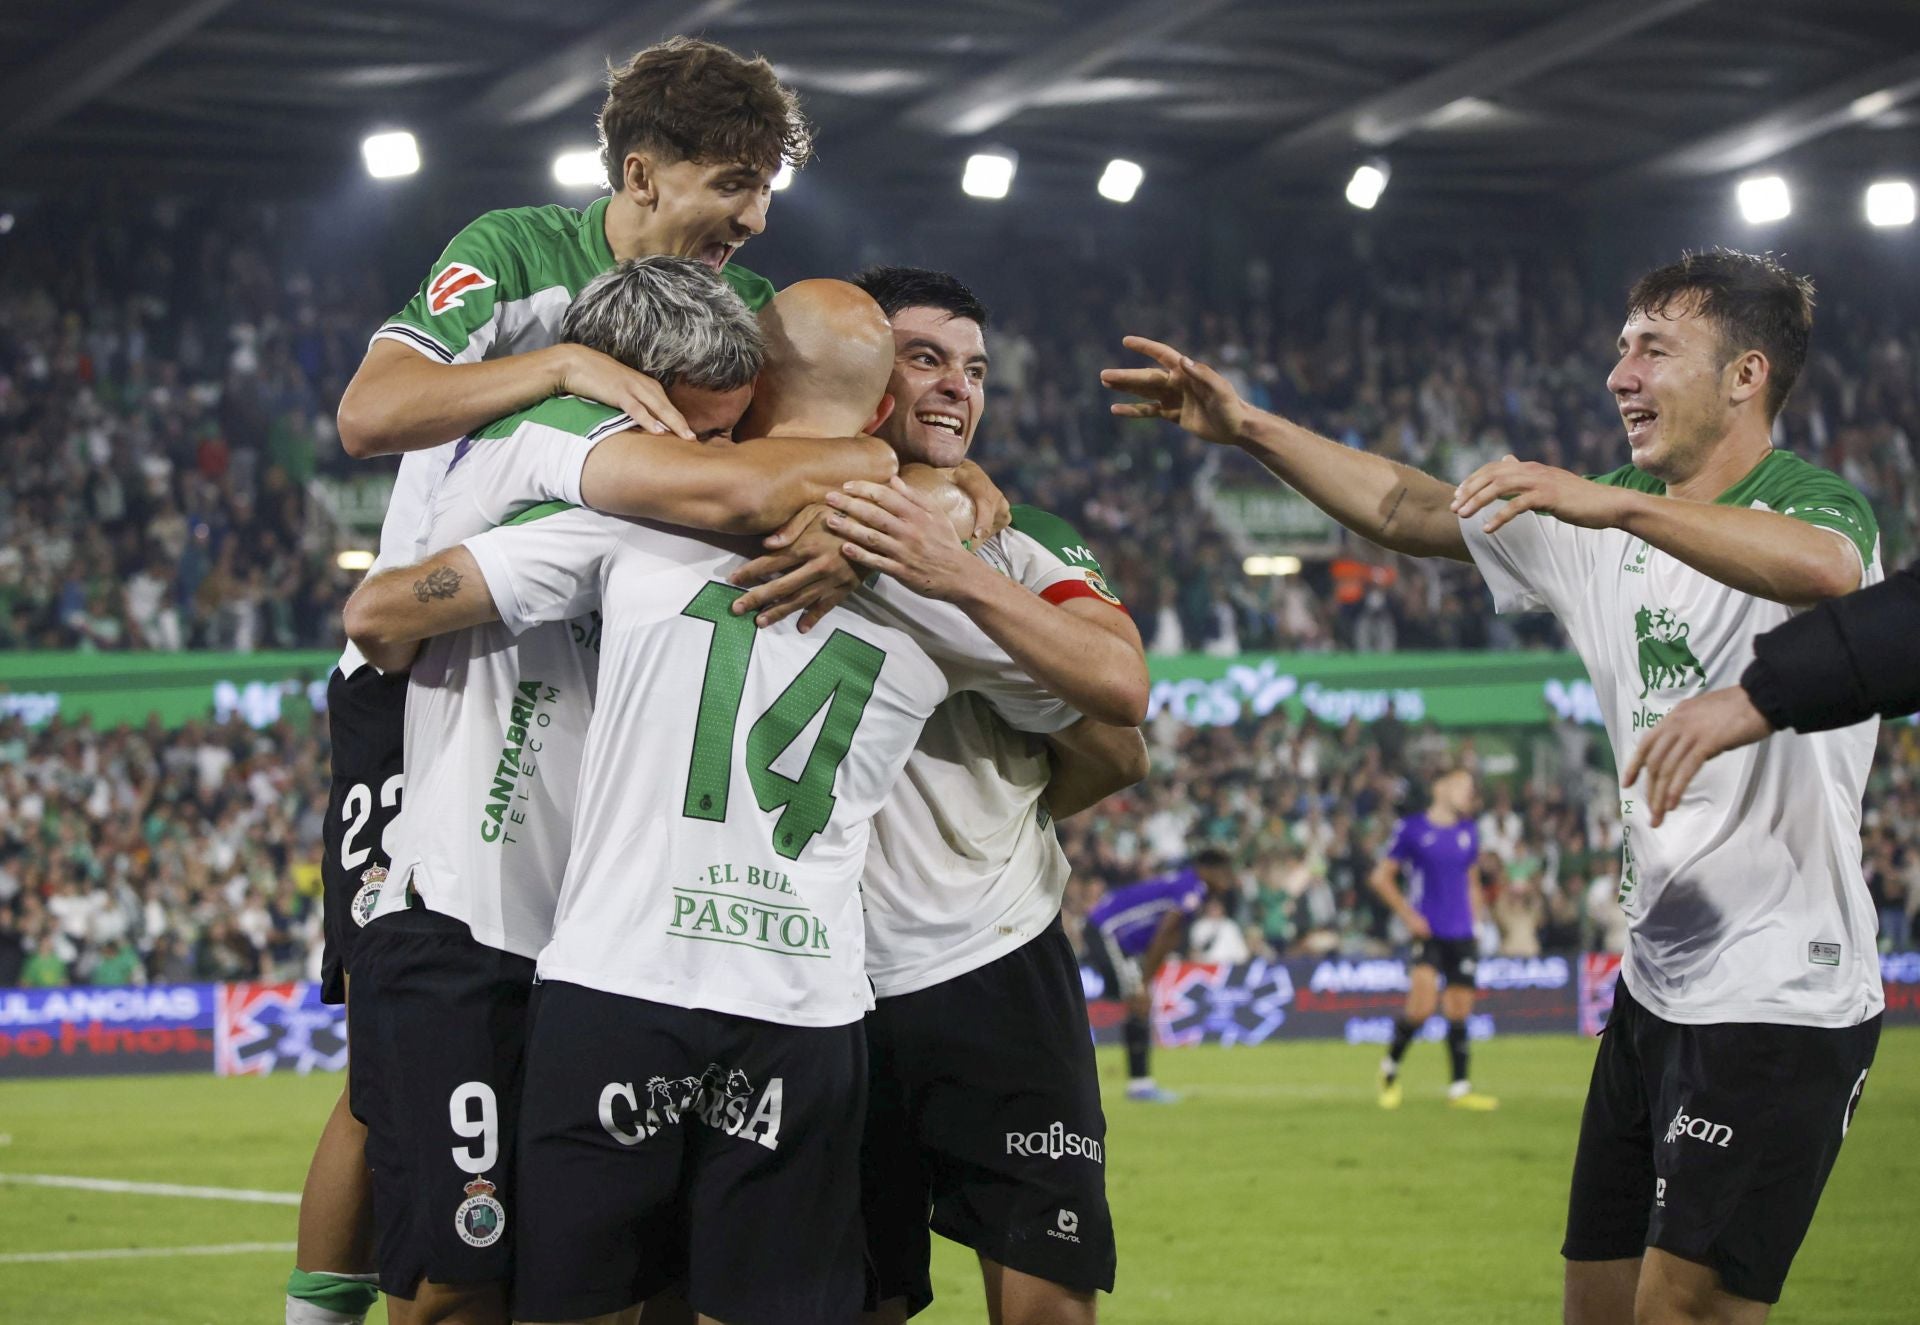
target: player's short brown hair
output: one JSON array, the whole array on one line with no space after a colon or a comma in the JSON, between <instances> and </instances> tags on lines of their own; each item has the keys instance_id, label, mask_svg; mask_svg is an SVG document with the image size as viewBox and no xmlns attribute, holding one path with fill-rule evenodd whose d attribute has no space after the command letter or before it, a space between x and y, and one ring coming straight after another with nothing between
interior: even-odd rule
<instances>
[{"instance_id":1,"label":"player's short brown hair","mask_svg":"<svg viewBox=\"0 0 1920 1325\"><path fill-rule=\"evenodd\" d=\"M1770 367L1766 403L1768 420L1777 416L1803 367L1809 345L1814 305L1814 286L1809 278L1791 272L1769 253L1756 255L1724 248L1684 253L1679 261L1646 274L1634 286L1628 296L1628 315L1695 312L1715 323L1720 335L1723 365L1742 353L1755 348L1765 355Z\"/></svg>"},{"instance_id":2,"label":"player's short brown hair","mask_svg":"<svg viewBox=\"0 0 1920 1325\"><path fill-rule=\"evenodd\" d=\"M765 58L747 59L722 46L696 38L676 37L641 50L624 65L610 71L608 95L598 118L603 164L615 192L624 186L624 158L634 150L650 150L671 158L703 164L740 163L771 173L783 163L799 168L812 153L812 131L793 92L780 83Z\"/></svg>"}]
</instances>

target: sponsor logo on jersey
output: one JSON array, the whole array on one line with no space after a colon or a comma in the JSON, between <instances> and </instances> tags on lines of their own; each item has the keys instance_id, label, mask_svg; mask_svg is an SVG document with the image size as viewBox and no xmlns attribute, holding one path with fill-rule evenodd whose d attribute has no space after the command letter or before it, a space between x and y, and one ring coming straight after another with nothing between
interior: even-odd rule
<instances>
[{"instance_id":1,"label":"sponsor logo on jersey","mask_svg":"<svg viewBox=\"0 0 1920 1325\"><path fill-rule=\"evenodd\" d=\"M1716 1124L1704 1118L1687 1115L1683 1107L1675 1116L1666 1132L1664 1139L1665 1143L1672 1143L1683 1137L1703 1140L1723 1148L1727 1148L1733 1136L1732 1128L1724 1124Z\"/></svg>"},{"instance_id":2,"label":"sponsor logo on jersey","mask_svg":"<svg viewBox=\"0 0 1920 1325\"><path fill-rule=\"evenodd\" d=\"M456 1209L454 1222L457 1235L469 1245L479 1248L491 1247L503 1236L506 1225L506 1213L501 1203L495 1198L496 1186L482 1175L467 1183L464 1189L468 1197Z\"/></svg>"},{"instance_id":3,"label":"sponsor logo on jersey","mask_svg":"<svg viewBox=\"0 0 1920 1325\"><path fill-rule=\"evenodd\" d=\"M495 286L498 282L478 269L467 264L458 262L451 264L432 280L427 289L428 313L437 317L451 309L464 306L464 296L469 293Z\"/></svg>"},{"instance_id":4,"label":"sponsor logo on jersey","mask_svg":"<svg viewBox=\"0 0 1920 1325\"><path fill-rule=\"evenodd\" d=\"M1644 698L1652 691L1679 687L1688 683L1689 674L1699 683L1705 683L1704 669L1688 644L1689 624L1678 619L1670 609L1662 608L1655 612L1643 605L1635 614L1634 625L1638 648L1638 664L1643 683L1640 697Z\"/></svg>"},{"instance_id":5,"label":"sponsor logo on jersey","mask_svg":"<svg viewBox=\"0 0 1920 1325\"><path fill-rule=\"evenodd\" d=\"M1056 1121L1043 1131L1027 1132L1006 1132L1006 1153L1025 1157L1057 1160L1068 1157L1084 1158L1103 1165L1104 1156L1102 1143L1097 1139L1067 1131L1063 1122Z\"/></svg>"},{"instance_id":6,"label":"sponsor logo on jersey","mask_svg":"<svg viewBox=\"0 0 1920 1325\"><path fill-rule=\"evenodd\" d=\"M1644 575L1650 558L1651 549L1650 545L1641 541L1638 546L1638 551L1623 561L1621 569L1627 573Z\"/></svg>"},{"instance_id":7,"label":"sponsor logo on jersey","mask_svg":"<svg viewBox=\"0 0 1920 1325\"><path fill-rule=\"evenodd\" d=\"M504 840L513 844L512 830L525 822L526 812L513 806L515 799L525 800L529 792L520 785L520 778L537 776L537 764L529 756L538 754L543 747L536 730L550 725L553 716L539 706L552 703L560 697L560 690L537 681L522 681L517 685L518 697L511 706L501 754L485 804L479 829L482 840L490 844Z\"/></svg>"},{"instance_id":8,"label":"sponsor logo on jersey","mask_svg":"<svg viewBox=\"0 0 1920 1325\"><path fill-rule=\"evenodd\" d=\"M1830 966L1839 966L1841 958L1841 945L1837 943L1815 941L1808 944L1808 958L1811 963Z\"/></svg>"},{"instance_id":9,"label":"sponsor logo on jersey","mask_svg":"<svg viewBox=\"0 0 1920 1325\"><path fill-rule=\"evenodd\" d=\"M1122 605L1120 598L1112 591L1098 571L1088 570L1085 575L1085 581L1098 597L1112 605L1118 607Z\"/></svg>"},{"instance_id":10,"label":"sponsor logo on jersey","mask_svg":"<svg viewBox=\"0 0 1920 1325\"><path fill-rule=\"evenodd\" d=\"M771 1077L758 1097L746 1072L711 1062L701 1074L674 1078L655 1076L647 1080L644 1104L631 1082L610 1082L601 1090L598 1117L605 1132L625 1147L640 1144L666 1127L694 1120L727 1134L753 1141L770 1150L777 1150L784 1096L784 1077Z\"/></svg>"},{"instance_id":11,"label":"sponsor logo on jersey","mask_svg":"<svg viewBox=\"0 0 1920 1325\"><path fill-rule=\"evenodd\" d=\"M361 885L350 902L349 912L356 926L365 927L373 917L378 905L383 885L388 875L386 868L376 865L364 871L361 876Z\"/></svg>"},{"instance_id":12,"label":"sponsor logo on jersey","mask_svg":"<svg viewBox=\"0 0 1920 1325\"><path fill-rule=\"evenodd\" d=\"M1081 1241L1078 1235L1079 1219L1077 1212L1063 1208L1058 1212L1055 1227L1047 1230L1049 1236L1065 1241L1076 1243Z\"/></svg>"}]
</instances>

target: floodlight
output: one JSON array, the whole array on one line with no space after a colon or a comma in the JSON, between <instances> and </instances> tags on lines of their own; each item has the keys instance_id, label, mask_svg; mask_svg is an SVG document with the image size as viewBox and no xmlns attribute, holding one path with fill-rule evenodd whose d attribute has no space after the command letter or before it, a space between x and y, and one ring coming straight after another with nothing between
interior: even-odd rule
<instances>
[{"instance_id":1,"label":"floodlight","mask_svg":"<svg viewBox=\"0 0 1920 1325\"><path fill-rule=\"evenodd\" d=\"M371 568L375 560L374 551L363 549L344 549L336 555L336 564L340 570L352 572L366 571Z\"/></svg>"},{"instance_id":2,"label":"floodlight","mask_svg":"<svg viewBox=\"0 0 1920 1325\"><path fill-rule=\"evenodd\" d=\"M1243 572L1250 576L1288 576L1297 574L1303 569L1300 557L1288 555L1252 555L1243 559Z\"/></svg>"},{"instance_id":3,"label":"floodlight","mask_svg":"<svg viewBox=\"0 0 1920 1325\"><path fill-rule=\"evenodd\" d=\"M591 149L579 149L559 153L553 160L552 171L555 181L563 186L576 188L600 186L607 182L604 166L599 151Z\"/></svg>"},{"instance_id":4,"label":"floodlight","mask_svg":"<svg viewBox=\"0 0 1920 1325\"><path fill-rule=\"evenodd\" d=\"M363 140L362 147L363 157L369 174L376 179L382 179L409 176L418 172L421 160L416 140L410 132L396 131L370 135Z\"/></svg>"},{"instance_id":5,"label":"floodlight","mask_svg":"<svg viewBox=\"0 0 1920 1325\"><path fill-rule=\"evenodd\" d=\"M1136 163L1125 159L1116 158L1109 161L1097 185L1099 195L1116 203L1126 204L1132 200L1144 179L1144 169Z\"/></svg>"},{"instance_id":6,"label":"floodlight","mask_svg":"<svg viewBox=\"0 0 1920 1325\"><path fill-rule=\"evenodd\" d=\"M1916 219L1916 195L1913 185L1905 181L1875 181L1865 190L1865 210L1868 223L1876 227L1886 227L1911 225Z\"/></svg>"},{"instance_id":7,"label":"floodlight","mask_svg":"<svg viewBox=\"0 0 1920 1325\"><path fill-rule=\"evenodd\" d=\"M1390 170L1384 161L1375 160L1364 163L1356 168L1345 190L1346 200L1355 207L1364 210L1371 210L1383 194L1388 182Z\"/></svg>"},{"instance_id":8,"label":"floodlight","mask_svg":"<svg viewBox=\"0 0 1920 1325\"><path fill-rule=\"evenodd\" d=\"M783 162L772 177L769 184L770 188L775 191L781 191L787 188L794 182L795 172L791 163Z\"/></svg>"},{"instance_id":9,"label":"floodlight","mask_svg":"<svg viewBox=\"0 0 1920 1325\"><path fill-rule=\"evenodd\" d=\"M1750 224L1761 224L1785 219L1791 212L1790 193L1786 181L1778 176L1763 176L1742 180L1737 187L1737 201L1744 219Z\"/></svg>"},{"instance_id":10,"label":"floodlight","mask_svg":"<svg viewBox=\"0 0 1920 1325\"><path fill-rule=\"evenodd\" d=\"M1016 163L1012 155L995 152L972 154L967 161L962 182L962 190L970 196L992 199L1007 197L1015 173Z\"/></svg>"}]
</instances>

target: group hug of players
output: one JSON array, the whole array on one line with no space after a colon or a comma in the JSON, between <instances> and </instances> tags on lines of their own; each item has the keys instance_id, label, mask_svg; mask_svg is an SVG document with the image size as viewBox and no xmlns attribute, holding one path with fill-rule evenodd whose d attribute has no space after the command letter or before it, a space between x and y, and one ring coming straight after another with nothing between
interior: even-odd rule
<instances>
[{"instance_id":1,"label":"group hug of players","mask_svg":"<svg viewBox=\"0 0 1920 1325\"><path fill-rule=\"evenodd\" d=\"M489 212L454 238L412 301L379 331L341 406L342 441L353 454L404 453L374 570L346 608L351 647L329 689L335 782L327 851L330 996L351 998L352 1072L308 1175L288 1322L357 1322L380 1287L396 1323L705 1319L731 1325L903 1320L930 1302L930 1230L978 1252L995 1322L1089 1322L1115 1271L1102 1115L1078 963L1058 918L1068 868L1051 825L1143 775L1147 676L1139 636L1079 535L1050 514L1006 503L966 456L985 405L987 311L954 276L906 267L774 289L730 259L765 223L773 173L808 156L808 127L766 63L677 38L617 69L600 120L611 195L587 207ZM1871 1061L1880 1005L1870 906L1843 842L1873 743L1870 726L1822 736L1781 735L1700 775L1704 793L1629 819L1630 954L1582 1130L1567 1242L1569 1319L1626 1322L1642 1301L1756 1306L1776 1299ZM1219 376L1163 344L1130 340L1155 366L1103 373L1123 415L1161 418L1248 452L1352 529L1396 551L1476 561L1504 607L1552 607L1570 622L1621 751L1694 681L1720 677L1790 608L1879 577L1871 511L1842 480L1761 445L1806 346L1744 339L1743 300L1791 304L1802 287L1760 260L1725 254L1721 268L1666 268L1636 290L1614 377L1636 463L1597 482L1507 460L1454 488L1246 407ZM1169 885L1109 899L1088 948L1128 996L1131 1074L1148 1095L1141 982L1204 895L1232 887L1226 861L1206 857ZM1471 785L1446 781L1393 855L1425 877L1467 850ZM1400 899L1429 966L1471 986L1456 937ZM1390 1079L1419 1022L1408 1016L1387 1064ZM1470 1097L1460 1030L1455 1097Z\"/></svg>"}]
</instances>

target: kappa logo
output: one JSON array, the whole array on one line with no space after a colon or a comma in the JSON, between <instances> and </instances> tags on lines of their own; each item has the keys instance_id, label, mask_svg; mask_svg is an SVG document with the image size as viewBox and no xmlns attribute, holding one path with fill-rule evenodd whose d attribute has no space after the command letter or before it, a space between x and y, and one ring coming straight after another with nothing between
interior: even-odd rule
<instances>
[{"instance_id":1,"label":"kappa logo","mask_svg":"<svg viewBox=\"0 0 1920 1325\"><path fill-rule=\"evenodd\" d=\"M1643 605L1635 614L1634 623L1638 649L1638 662L1643 685L1640 697L1644 698L1652 691L1686 685L1689 674L1702 684L1706 681L1704 669L1688 644L1689 625L1675 617L1670 609L1663 608L1655 613Z\"/></svg>"},{"instance_id":2,"label":"kappa logo","mask_svg":"<svg viewBox=\"0 0 1920 1325\"><path fill-rule=\"evenodd\" d=\"M491 1247L503 1236L506 1225L506 1214L503 1206L495 1197L497 1187L482 1175L467 1183L464 1188L468 1198L457 1207L454 1220L457 1235L467 1244L479 1248Z\"/></svg>"},{"instance_id":3,"label":"kappa logo","mask_svg":"<svg viewBox=\"0 0 1920 1325\"><path fill-rule=\"evenodd\" d=\"M497 285L497 281L476 268L464 263L452 263L432 280L427 289L428 310L431 315L439 316L451 309L464 306L466 294Z\"/></svg>"},{"instance_id":4,"label":"kappa logo","mask_svg":"<svg viewBox=\"0 0 1920 1325\"><path fill-rule=\"evenodd\" d=\"M366 927L377 909L383 885L389 873L384 867L375 865L368 868L361 875L362 884L350 902L350 914L357 927Z\"/></svg>"},{"instance_id":5,"label":"kappa logo","mask_svg":"<svg viewBox=\"0 0 1920 1325\"><path fill-rule=\"evenodd\" d=\"M1705 1140L1722 1148L1727 1148L1733 1136L1733 1129L1727 1125L1713 1123L1704 1118L1689 1116L1683 1108L1677 1112L1664 1137L1665 1143L1672 1143L1683 1137Z\"/></svg>"}]
</instances>

